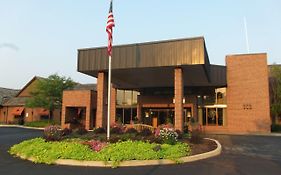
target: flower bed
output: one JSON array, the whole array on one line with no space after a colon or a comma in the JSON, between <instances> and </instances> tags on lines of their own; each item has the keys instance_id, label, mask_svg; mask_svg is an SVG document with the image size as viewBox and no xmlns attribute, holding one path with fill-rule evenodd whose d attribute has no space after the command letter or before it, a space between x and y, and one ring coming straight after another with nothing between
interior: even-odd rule
<instances>
[{"instance_id":1,"label":"flower bed","mask_svg":"<svg viewBox=\"0 0 281 175\"><path fill-rule=\"evenodd\" d=\"M198 134L189 133L183 133L179 130L175 130L172 125L162 125L152 131L148 128L143 128L139 131L133 127L127 127L121 124L112 125L111 132L111 136L109 140L106 139L105 128L97 128L93 131L89 132L83 128L78 128L74 130L66 129L61 130L58 126L49 126L45 128L43 137L25 141L12 147L9 151L11 154L34 161L34 162L52 164L59 160L71 159L74 160L111 162L110 164L114 166L118 165L121 161L140 160L150 160L169 159L178 162L184 157L192 154L190 145L195 144L200 144L202 141L202 135L198 129ZM199 142L192 142L193 139ZM197 148L193 146L192 148Z\"/></svg>"},{"instance_id":2,"label":"flower bed","mask_svg":"<svg viewBox=\"0 0 281 175\"><path fill-rule=\"evenodd\" d=\"M166 159L177 160L178 158L186 156L190 154L190 149L188 145L184 143L179 142L174 145L164 144L159 144L140 141L133 141L129 140L110 144L104 146L104 148L100 149L99 152L93 150L86 144L78 140L66 140L58 142L48 142L41 138L37 138L28 140L13 146L9 151L13 155L17 155L26 158L33 158L34 162L39 163L44 163L51 164L55 161L59 159L87 160L106 161L113 161L117 166L119 162L127 160L143 160Z\"/></svg>"}]
</instances>

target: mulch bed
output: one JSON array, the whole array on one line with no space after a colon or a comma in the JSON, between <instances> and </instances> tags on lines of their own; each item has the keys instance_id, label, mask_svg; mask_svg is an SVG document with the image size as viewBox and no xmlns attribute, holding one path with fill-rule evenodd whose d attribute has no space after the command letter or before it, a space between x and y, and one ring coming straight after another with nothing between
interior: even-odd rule
<instances>
[{"instance_id":1,"label":"mulch bed","mask_svg":"<svg viewBox=\"0 0 281 175\"><path fill-rule=\"evenodd\" d=\"M197 144L191 143L187 140L183 141L187 143L191 146L191 155L194 155L203 153L211 151L216 149L217 147L216 143L215 142L211 140L203 139L202 142Z\"/></svg>"}]
</instances>

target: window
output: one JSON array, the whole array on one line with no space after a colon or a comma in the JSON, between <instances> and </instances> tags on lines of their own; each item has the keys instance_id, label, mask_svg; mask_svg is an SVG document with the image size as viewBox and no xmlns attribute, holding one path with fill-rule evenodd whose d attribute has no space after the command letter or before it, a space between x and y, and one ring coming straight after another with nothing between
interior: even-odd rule
<instances>
[{"instance_id":1,"label":"window","mask_svg":"<svg viewBox=\"0 0 281 175\"><path fill-rule=\"evenodd\" d=\"M137 103L137 97L139 94L139 92L128 90L117 90L117 105L136 105Z\"/></svg>"},{"instance_id":2,"label":"window","mask_svg":"<svg viewBox=\"0 0 281 175\"><path fill-rule=\"evenodd\" d=\"M217 121L216 118L217 120L216 113L216 108L207 108L207 119L208 125L216 125Z\"/></svg>"},{"instance_id":3,"label":"window","mask_svg":"<svg viewBox=\"0 0 281 175\"><path fill-rule=\"evenodd\" d=\"M203 125L218 126L223 126L224 124L224 123L226 112L225 113L226 108L210 107L207 107L199 109L202 110L202 114L199 117L203 118L202 119L202 123Z\"/></svg>"}]
</instances>

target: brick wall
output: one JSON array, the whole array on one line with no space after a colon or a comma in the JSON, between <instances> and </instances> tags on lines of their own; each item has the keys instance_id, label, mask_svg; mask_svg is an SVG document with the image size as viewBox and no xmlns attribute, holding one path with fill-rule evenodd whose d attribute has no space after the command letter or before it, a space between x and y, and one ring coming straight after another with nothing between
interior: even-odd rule
<instances>
[{"instance_id":1,"label":"brick wall","mask_svg":"<svg viewBox=\"0 0 281 175\"><path fill-rule=\"evenodd\" d=\"M93 116L92 111L93 108L95 108L92 103L94 100L91 99L97 97L93 94L96 93L91 91L92 90L72 90L70 91L64 91L63 94L63 102L62 107L61 122L62 128L65 128L66 127L65 120L67 116L66 112L66 108L69 107L86 107L86 116L85 127L86 129L90 129L93 125L93 123L91 123L91 117Z\"/></svg>"},{"instance_id":2,"label":"brick wall","mask_svg":"<svg viewBox=\"0 0 281 175\"><path fill-rule=\"evenodd\" d=\"M229 132L241 133L248 132L270 132L270 117L269 94L268 79L267 54L248 54L246 55L231 55L226 57L227 75L227 127Z\"/></svg>"}]
</instances>

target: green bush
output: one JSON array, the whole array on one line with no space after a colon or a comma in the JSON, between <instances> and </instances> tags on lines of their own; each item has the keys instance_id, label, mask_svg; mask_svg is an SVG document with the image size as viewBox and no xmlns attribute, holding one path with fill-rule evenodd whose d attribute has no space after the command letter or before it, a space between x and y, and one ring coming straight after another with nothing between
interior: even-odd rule
<instances>
[{"instance_id":1,"label":"green bush","mask_svg":"<svg viewBox=\"0 0 281 175\"><path fill-rule=\"evenodd\" d=\"M79 135L84 135L88 133L88 131L84 128L86 127L81 126L79 127L73 131Z\"/></svg>"},{"instance_id":2,"label":"green bush","mask_svg":"<svg viewBox=\"0 0 281 175\"><path fill-rule=\"evenodd\" d=\"M147 142L137 141L133 141L129 140L127 141L110 144L106 146L98 152L92 151L88 146L83 144L77 140L72 140L57 142L47 142L41 138L36 138L34 139L25 141L10 148L9 152L14 155L20 155L26 158L33 157L35 162L40 163L45 163L49 164L53 163L56 159L64 159L85 160L89 161L93 160L104 161L113 161L117 166L118 162L129 160L140 160L163 159L167 159L176 160L181 157L189 155L190 149L188 145L184 143L178 143L175 145L171 145L165 144L161 145L153 143L151 144Z\"/></svg>"},{"instance_id":3,"label":"green bush","mask_svg":"<svg viewBox=\"0 0 281 175\"><path fill-rule=\"evenodd\" d=\"M137 134L139 132L134 128L128 128L126 131L127 134Z\"/></svg>"},{"instance_id":4,"label":"green bush","mask_svg":"<svg viewBox=\"0 0 281 175\"><path fill-rule=\"evenodd\" d=\"M67 136L71 134L72 133L72 129L68 128L64 128L62 131L62 136Z\"/></svg>"},{"instance_id":5,"label":"green bush","mask_svg":"<svg viewBox=\"0 0 281 175\"><path fill-rule=\"evenodd\" d=\"M115 134L123 134L123 132L122 128L118 127L114 127L110 128L110 133Z\"/></svg>"},{"instance_id":6,"label":"green bush","mask_svg":"<svg viewBox=\"0 0 281 175\"><path fill-rule=\"evenodd\" d=\"M159 136L162 140L164 143L172 145L176 144L177 142L178 135L177 132L176 132L171 128L162 128L161 130L160 128Z\"/></svg>"},{"instance_id":7,"label":"green bush","mask_svg":"<svg viewBox=\"0 0 281 175\"><path fill-rule=\"evenodd\" d=\"M104 128L100 127L93 130L95 131L92 131L96 134L102 134L106 133L106 130Z\"/></svg>"},{"instance_id":8,"label":"green bush","mask_svg":"<svg viewBox=\"0 0 281 175\"><path fill-rule=\"evenodd\" d=\"M271 126L271 132L281 132L281 125L273 124Z\"/></svg>"},{"instance_id":9,"label":"green bush","mask_svg":"<svg viewBox=\"0 0 281 175\"><path fill-rule=\"evenodd\" d=\"M199 129L194 129L193 131L192 129L190 140L191 143L199 144L200 143L203 141L203 132Z\"/></svg>"},{"instance_id":10,"label":"green bush","mask_svg":"<svg viewBox=\"0 0 281 175\"><path fill-rule=\"evenodd\" d=\"M95 152L90 149L87 145L83 145L79 143L75 142L46 142L44 139L40 138L36 138L34 139L25 141L10 148L9 152L14 155L20 154L20 155L25 157L27 158L32 157L34 158L34 162L39 163L45 163L50 164L54 162L56 160L60 158L65 159L87 160L91 160L91 159L95 154Z\"/></svg>"},{"instance_id":11,"label":"green bush","mask_svg":"<svg viewBox=\"0 0 281 175\"><path fill-rule=\"evenodd\" d=\"M39 127L44 128L50 125L58 125L60 124L55 121L51 120L52 121L44 120L39 120L41 121L26 122L25 121L24 126L33 127Z\"/></svg>"},{"instance_id":12,"label":"green bush","mask_svg":"<svg viewBox=\"0 0 281 175\"><path fill-rule=\"evenodd\" d=\"M142 129L139 133L140 135L146 137L152 135L152 131L150 129L146 128Z\"/></svg>"}]
</instances>

